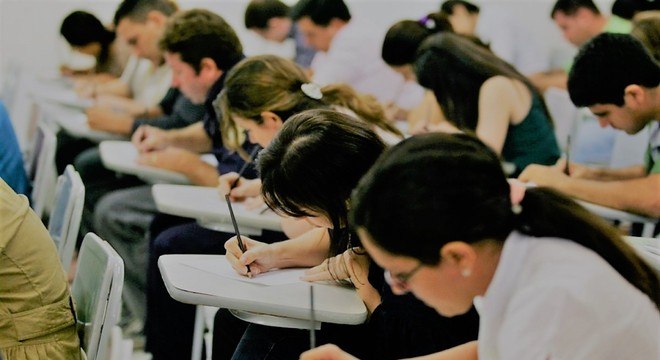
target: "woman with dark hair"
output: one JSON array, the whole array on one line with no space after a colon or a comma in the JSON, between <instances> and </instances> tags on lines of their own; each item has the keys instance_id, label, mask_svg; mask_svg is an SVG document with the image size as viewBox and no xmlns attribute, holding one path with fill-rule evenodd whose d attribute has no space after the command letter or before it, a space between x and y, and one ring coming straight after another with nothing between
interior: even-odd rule
<instances>
[{"instance_id":1,"label":"woman with dark hair","mask_svg":"<svg viewBox=\"0 0 660 360\"><path fill-rule=\"evenodd\" d=\"M510 175L517 176L528 164L554 164L560 155L549 114L542 98L528 80L510 65L488 51L457 35L449 33L441 33L430 37L424 41L418 51L415 63L415 71L420 84L433 92L444 116L460 130L476 133L477 137L502 156L503 160L514 165L515 169Z\"/></svg>"},{"instance_id":2,"label":"woman with dark hair","mask_svg":"<svg viewBox=\"0 0 660 360\"><path fill-rule=\"evenodd\" d=\"M105 73L117 77L121 76L125 63L127 59L120 59L119 50L118 52L115 32L107 29L93 14L83 11L75 11L65 17L60 28L60 33L74 50L84 54L93 56L96 60L96 64L93 72L98 74Z\"/></svg>"},{"instance_id":3,"label":"woman with dark hair","mask_svg":"<svg viewBox=\"0 0 660 360\"><path fill-rule=\"evenodd\" d=\"M243 238L248 250L244 253L240 250L234 237L226 243L227 258L237 272L247 276L247 264L253 276L277 268L315 266L307 271L305 279L309 281L335 281L353 285L364 302L370 314L368 322L360 326L323 324L318 338L320 343L339 342L368 358L389 359L421 355L474 339L476 334L476 314L472 311L463 316L451 318L440 317L420 302L408 296L395 296L384 283L381 269L374 265L361 248L359 240L348 228L349 197L358 180L367 172L386 147L382 141L367 125L339 112L328 110L308 110L289 118L269 146L260 153L257 164L261 176L263 197L270 208L283 215L304 219L316 228L300 237L273 244L266 244ZM237 349L236 354L252 353L250 349L267 347L287 352L280 358L294 358L308 346L308 333L304 330L278 329L250 324Z\"/></svg>"},{"instance_id":4,"label":"woman with dark hair","mask_svg":"<svg viewBox=\"0 0 660 360\"><path fill-rule=\"evenodd\" d=\"M526 188L516 181L508 182L500 166L497 154L474 137L463 134L427 134L404 141L387 152L361 180L351 199L351 223L372 259L386 270L386 277L394 293L411 292L445 316L461 315L475 303L481 315L478 341L424 358L543 359L571 358L592 359L653 359L658 357L657 331L660 326L660 294L657 275L621 238L617 231L567 197L547 188ZM301 359L351 359L335 347L326 347L302 355Z\"/></svg>"}]
</instances>

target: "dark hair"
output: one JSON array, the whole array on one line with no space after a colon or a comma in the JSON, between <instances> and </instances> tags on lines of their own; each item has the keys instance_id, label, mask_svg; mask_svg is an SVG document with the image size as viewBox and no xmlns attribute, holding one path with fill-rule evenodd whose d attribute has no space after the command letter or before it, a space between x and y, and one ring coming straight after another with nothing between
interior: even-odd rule
<instances>
[{"instance_id":1,"label":"dark hair","mask_svg":"<svg viewBox=\"0 0 660 360\"><path fill-rule=\"evenodd\" d=\"M436 265L440 260L440 250L446 243L458 240L473 244L488 239L503 242L513 230L535 237L546 237L568 239L596 252L633 285L646 294L659 306L660 300L657 276L652 268L641 260L631 247L627 246L615 229L571 199L550 188L529 188L521 203L522 210L517 216L512 210L509 186L497 155L477 138L464 134L430 133L405 140L386 152L360 182L352 197L351 225L366 230L377 245L391 254L413 257L428 265ZM410 239L414 239L415 245L410 247Z\"/></svg>"},{"instance_id":2,"label":"dark hair","mask_svg":"<svg viewBox=\"0 0 660 360\"><path fill-rule=\"evenodd\" d=\"M222 108L222 130L223 144L228 148L240 151L240 145L243 141L242 134L233 120L233 116L238 116L255 121L258 125L262 123L261 112L268 111L275 113L284 121L291 116L305 110L335 107L341 107L352 110L362 121L396 135L403 136L397 128L385 121L384 111L376 99L372 95L357 94L350 86L343 84L330 84L321 88L322 99L314 99L304 94L300 87L310 81L301 68L291 60L272 55L262 55L247 58L235 66L228 74L225 80L224 89L218 97Z\"/></svg>"},{"instance_id":3,"label":"dark hair","mask_svg":"<svg viewBox=\"0 0 660 360\"><path fill-rule=\"evenodd\" d=\"M592 0L557 0L553 7L551 11L551 18L554 18L557 12L560 12L568 16L572 16L581 8L585 8L591 11L595 14L601 14L598 8Z\"/></svg>"},{"instance_id":4,"label":"dark hair","mask_svg":"<svg viewBox=\"0 0 660 360\"><path fill-rule=\"evenodd\" d=\"M533 95L538 93L529 81L512 66L489 51L458 35L444 32L431 36L423 42L418 51L415 63L415 71L420 85L433 91L447 119L461 129L475 130L477 125L479 112L478 108L479 92L484 82L490 78L498 75L517 80L525 84ZM544 109L546 116L550 119L549 113ZM539 100L543 100L539 94Z\"/></svg>"},{"instance_id":5,"label":"dark hair","mask_svg":"<svg viewBox=\"0 0 660 360\"><path fill-rule=\"evenodd\" d=\"M150 11L157 11L162 13L167 16L170 16L178 10L176 3L170 0L125 0L120 3L117 9L114 16L113 22L116 27L123 18L128 18L133 21L140 22L145 22L147 15Z\"/></svg>"},{"instance_id":6,"label":"dark hair","mask_svg":"<svg viewBox=\"0 0 660 360\"><path fill-rule=\"evenodd\" d=\"M653 0L615 0L613 4L612 3L611 13L622 18L626 19L631 20L636 13L644 11L660 10L660 2Z\"/></svg>"},{"instance_id":7,"label":"dark hair","mask_svg":"<svg viewBox=\"0 0 660 360\"><path fill-rule=\"evenodd\" d=\"M290 17L295 21L297 21L304 17L309 17L313 23L319 26L327 26L332 19L336 18L344 21L348 21L352 18L350 12L343 0L300 0L291 8Z\"/></svg>"},{"instance_id":8,"label":"dark hair","mask_svg":"<svg viewBox=\"0 0 660 360\"><path fill-rule=\"evenodd\" d=\"M327 216L333 225L331 248L331 254L337 254L347 249L348 245L346 236L339 238L338 234L345 233L348 223L348 209L347 202L354 187L385 149L385 145L381 140L367 125L339 112L328 110L308 110L293 116L287 120L277 136L268 147L260 153L257 163L262 182L262 193L267 205L276 212L295 217L311 216L307 210Z\"/></svg>"},{"instance_id":9,"label":"dark hair","mask_svg":"<svg viewBox=\"0 0 660 360\"><path fill-rule=\"evenodd\" d=\"M583 46L576 56L569 74L568 89L572 102L577 106L591 106L595 104L613 104L619 106L624 105L624 90L629 85L634 84L650 88L656 88L660 82L660 69L658 64L640 42L629 35L623 34L603 33L592 39Z\"/></svg>"},{"instance_id":10,"label":"dark hair","mask_svg":"<svg viewBox=\"0 0 660 360\"><path fill-rule=\"evenodd\" d=\"M84 46L98 41L101 47L101 51L97 59L98 63L102 63L106 62L109 56L109 49L116 36L114 32L107 29L101 22L101 21L92 14L84 11L74 11L65 17L60 28L60 33L71 46Z\"/></svg>"},{"instance_id":11,"label":"dark hair","mask_svg":"<svg viewBox=\"0 0 660 360\"><path fill-rule=\"evenodd\" d=\"M241 43L233 29L221 16L204 9L193 9L178 14L171 18L160 41L160 48L168 52L180 54L182 60L192 66L198 74L200 67L202 58L210 58L215 62L217 67L223 70L228 70L243 58Z\"/></svg>"},{"instance_id":12,"label":"dark hair","mask_svg":"<svg viewBox=\"0 0 660 360\"><path fill-rule=\"evenodd\" d=\"M244 24L247 29L266 29L268 26L268 21L273 18L283 18L288 17L289 8L286 4L279 0L252 0L247 7L244 16Z\"/></svg>"},{"instance_id":13,"label":"dark hair","mask_svg":"<svg viewBox=\"0 0 660 360\"><path fill-rule=\"evenodd\" d=\"M453 15L454 7L458 5L462 5L469 13L473 14L477 14L480 12L480 8L476 5L467 1L461 0L447 0L441 4L440 8L440 12L449 15Z\"/></svg>"},{"instance_id":14,"label":"dark hair","mask_svg":"<svg viewBox=\"0 0 660 360\"><path fill-rule=\"evenodd\" d=\"M419 20L401 20L390 27L385 36L382 48L382 58L389 66L399 66L413 63L417 49L424 39L433 34L444 31L453 32L452 27L447 17L438 13L431 13Z\"/></svg>"}]
</instances>

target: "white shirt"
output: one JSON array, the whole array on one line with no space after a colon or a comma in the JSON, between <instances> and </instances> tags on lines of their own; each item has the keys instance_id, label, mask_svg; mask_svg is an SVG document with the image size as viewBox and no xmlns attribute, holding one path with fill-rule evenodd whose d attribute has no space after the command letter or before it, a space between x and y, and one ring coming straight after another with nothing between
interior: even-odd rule
<instances>
[{"instance_id":1,"label":"white shirt","mask_svg":"<svg viewBox=\"0 0 660 360\"><path fill-rule=\"evenodd\" d=\"M387 66L381 58L381 49L383 40L377 36L378 32L367 28L357 28L353 19L336 33L327 52L317 52L311 64L313 72L313 81L323 86L334 83L347 83L359 92L373 95L382 103L395 102L400 108L409 109L418 105L423 97L423 89L415 83L405 81L403 77Z\"/></svg>"},{"instance_id":2,"label":"white shirt","mask_svg":"<svg viewBox=\"0 0 660 360\"><path fill-rule=\"evenodd\" d=\"M167 92L171 85L172 77L172 72L169 66L165 63L154 69L153 63L149 60L131 55L128 61L125 69L120 79L128 84L132 94L133 99L149 107L157 105Z\"/></svg>"},{"instance_id":3,"label":"white shirt","mask_svg":"<svg viewBox=\"0 0 660 360\"><path fill-rule=\"evenodd\" d=\"M475 299L475 304L480 313L480 323L478 349L479 359L524 359L528 360L565 359L660 359L660 316L654 303L644 294L628 282L603 259L594 252L570 240L545 238L534 238L514 232L505 241L496 272L483 299Z\"/></svg>"}]
</instances>

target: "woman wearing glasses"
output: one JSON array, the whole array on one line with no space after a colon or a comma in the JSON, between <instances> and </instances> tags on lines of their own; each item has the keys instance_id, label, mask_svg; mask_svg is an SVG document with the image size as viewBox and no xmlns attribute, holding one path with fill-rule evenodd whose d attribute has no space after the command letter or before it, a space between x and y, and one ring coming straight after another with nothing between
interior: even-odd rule
<instances>
[{"instance_id":1,"label":"woman wearing glasses","mask_svg":"<svg viewBox=\"0 0 660 360\"><path fill-rule=\"evenodd\" d=\"M477 139L467 135L429 134L404 141L387 152L361 180L352 198L351 222L371 258L390 273L390 285L395 293L411 292L446 317L465 313L475 304L480 313L479 340L443 352L427 356L422 359L657 359L659 355L657 337L660 326L660 294L657 275L621 238L616 230L565 196L546 188L526 189L518 183L507 183L496 154ZM304 353L300 359L355 359L336 347L328 346Z\"/></svg>"},{"instance_id":2,"label":"woman wearing glasses","mask_svg":"<svg viewBox=\"0 0 660 360\"><path fill-rule=\"evenodd\" d=\"M352 283L368 308L370 315L368 322L360 326L323 324L318 339L319 343L338 341L362 356L377 359L388 359L421 355L450 347L476 338L477 318L474 310L463 316L451 318L440 316L410 295L394 296L384 282L382 270L372 262L360 247L359 238L348 230L349 196L354 187L385 149L385 144L368 125L342 113L329 110L309 110L293 116L286 121L273 141L260 154L257 162L262 182L262 194L267 204L278 213L306 220L317 228L300 237L273 244L266 244L246 239L247 251L243 254L234 238L226 242L227 257L237 272L246 276L248 264L253 276L275 268L316 266L307 271L306 279L310 281L331 280ZM260 358L260 354L254 354L255 348L263 348L269 338L268 347L288 351L277 357L272 349L269 358L295 358L309 346L307 330L276 329L250 324L235 353L234 358ZM218 330L224 327L216 323Z\"/></svg>"}]
</instances>

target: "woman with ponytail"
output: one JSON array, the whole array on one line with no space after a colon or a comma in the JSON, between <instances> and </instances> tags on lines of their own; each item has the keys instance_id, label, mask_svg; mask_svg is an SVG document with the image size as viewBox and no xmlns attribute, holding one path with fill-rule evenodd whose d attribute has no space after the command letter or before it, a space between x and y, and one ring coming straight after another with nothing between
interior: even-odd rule
<instances>
[{"instance_id":1,"label":"woman with ponytail","mask_svg":"<svg viewBox=\"0 0 660 360\"><path fill-rule=\"evenodd\" d=\"M660 294L657 274L625 243L614 229L567 197L547 188L526 188L519 183L507 181L495 153L474 137L462 134L428 134L407 140L386 152L361 180L352 197L351 223L372 259L386 270L386 278L395 293L411 292L445 316L461 315L475 303L480 313L479 340L423 359L477 358L486 359L655 359L659 356L658 340ZM351 359L336 347L327 347L303 354L302 359Z\"/></svg>"}]
</instances>

